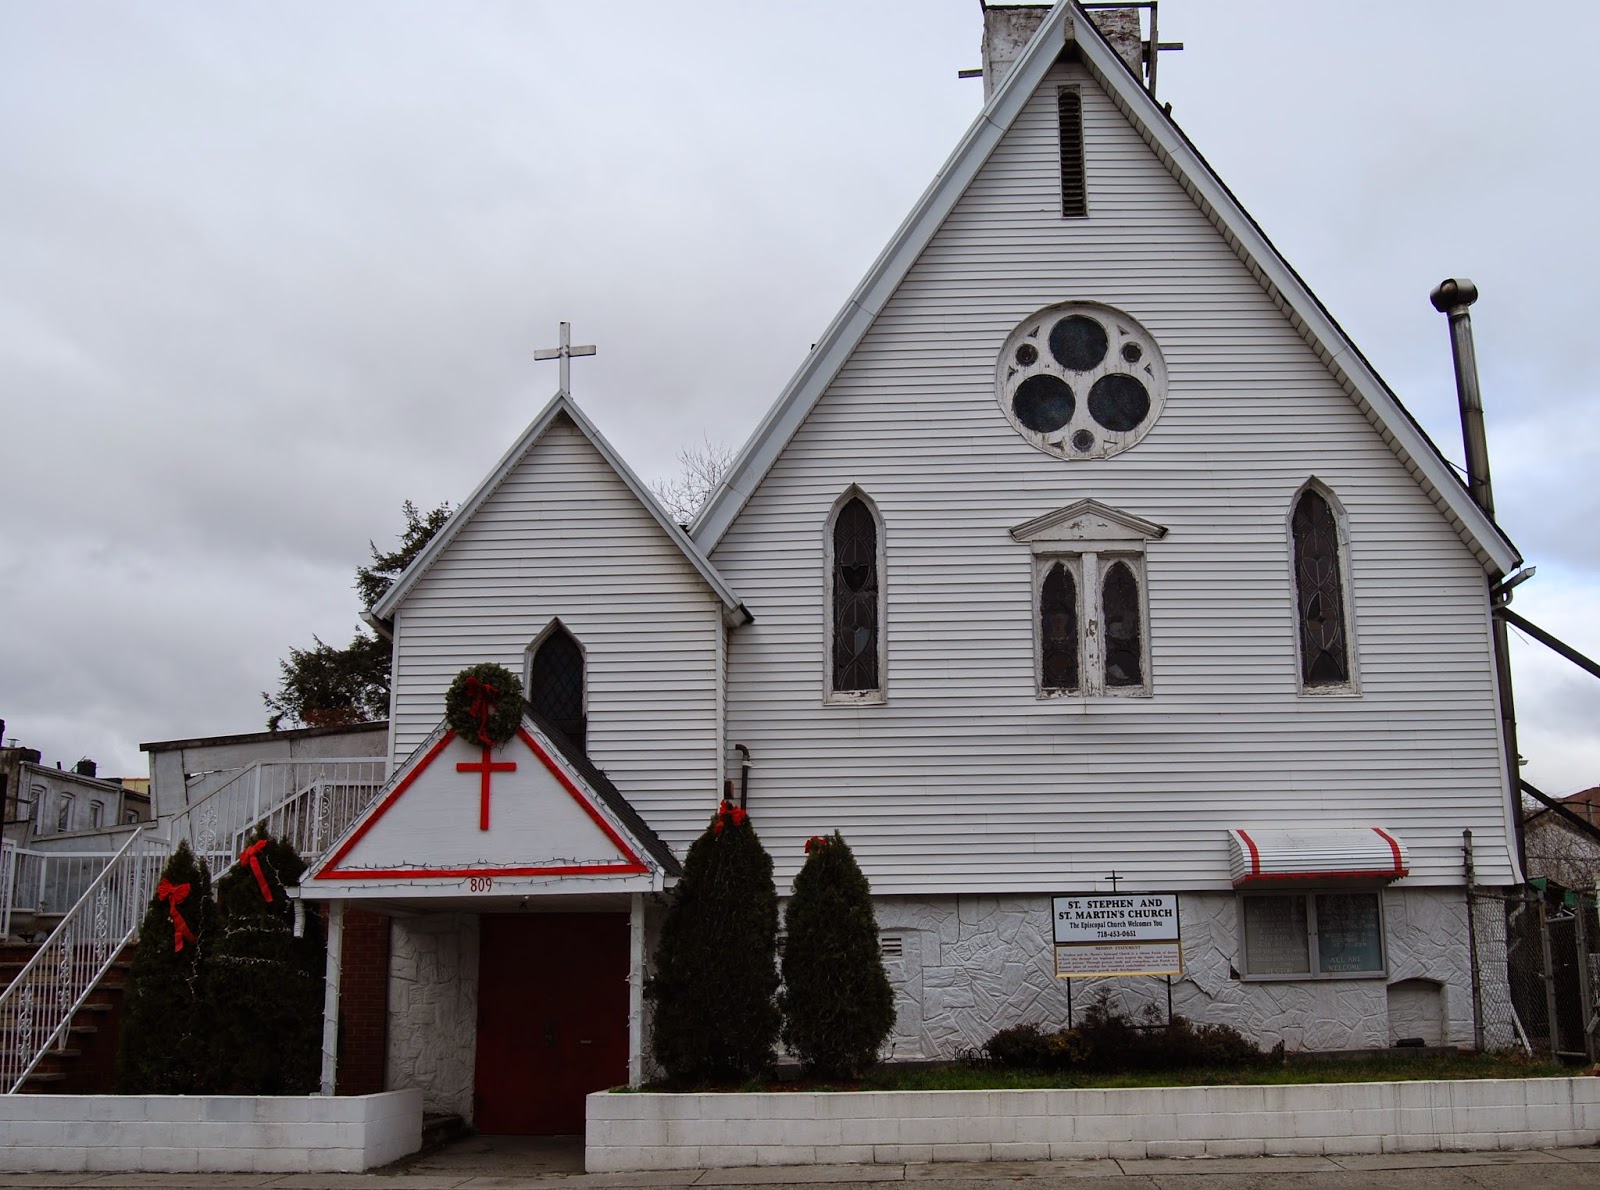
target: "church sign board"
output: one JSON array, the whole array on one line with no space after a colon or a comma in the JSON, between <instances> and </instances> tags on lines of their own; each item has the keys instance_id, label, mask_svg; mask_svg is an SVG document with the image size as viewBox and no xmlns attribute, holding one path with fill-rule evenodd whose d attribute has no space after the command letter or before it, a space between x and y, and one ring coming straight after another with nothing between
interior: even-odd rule
<instances>
[{"instance_id":1,"label":"church sign board","mask_svg":"<svg viewBox=\"0 0 1600 1190\"><path fill-rule=\"evenodd\" d=\"M1119 975L1176 975L1182 972L1177 893L1171 893L1060 894L1052 898L1053 936L1057 977L1067 979Z\"/></svg>"}]
</instances>

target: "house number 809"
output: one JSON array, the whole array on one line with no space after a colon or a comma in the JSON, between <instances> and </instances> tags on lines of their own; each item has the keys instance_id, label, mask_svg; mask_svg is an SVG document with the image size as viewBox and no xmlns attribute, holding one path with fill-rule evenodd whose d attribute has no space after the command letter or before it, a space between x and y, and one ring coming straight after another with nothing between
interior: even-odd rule
<instances>
[{"instance_id":1,"label":"house number 809","mask_svg":"<svg viewBox=\"0 0 1600 1190\"><path fill-rule=\"evenodd\" d=\"M493 877L487 876L469 878L470 891L475 892L484 892L491 891L493 887Z\"/></svg>"}]
</instances>

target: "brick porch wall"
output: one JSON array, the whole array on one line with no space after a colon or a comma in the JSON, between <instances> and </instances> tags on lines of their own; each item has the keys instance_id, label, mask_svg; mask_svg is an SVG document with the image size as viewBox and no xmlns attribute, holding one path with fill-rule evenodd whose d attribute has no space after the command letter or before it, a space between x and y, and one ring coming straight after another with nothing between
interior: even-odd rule
<instances>
[{"instance_id":1,"label":"brick porch wall","mask_svg":"<svg viewBox=\"0 0 1600 1190\"><path fill-rule=\"evenodd\" d=\"M344 923L336 1094L341 1095L371 1095L384 1090L387 1037L387 1002L390 919L385 915L349 908Z\"/></svg>"}]
</instances>

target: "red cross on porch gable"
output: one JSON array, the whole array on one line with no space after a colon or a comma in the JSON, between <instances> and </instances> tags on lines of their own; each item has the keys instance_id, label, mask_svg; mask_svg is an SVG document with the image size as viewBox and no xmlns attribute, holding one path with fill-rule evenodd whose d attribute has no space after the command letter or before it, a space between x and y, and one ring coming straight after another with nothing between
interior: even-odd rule
<instances>
[{"instance_id":1,"label":"red cross on porch gable","mask_svg":"<svg viewBox=\"0 0 1600 1190\"><path fill-rule=\"evenodd\" d=\"M456 768L458 772L476 772L480 774L480 808L479 829L486 832L489 828L490 803L492 772L514 772L517 768L516 763L508 761L498 762L491 761L491 748L486 745L481 748L481 759L477 762L458 762Z\"/></svg>"}]
</instances>

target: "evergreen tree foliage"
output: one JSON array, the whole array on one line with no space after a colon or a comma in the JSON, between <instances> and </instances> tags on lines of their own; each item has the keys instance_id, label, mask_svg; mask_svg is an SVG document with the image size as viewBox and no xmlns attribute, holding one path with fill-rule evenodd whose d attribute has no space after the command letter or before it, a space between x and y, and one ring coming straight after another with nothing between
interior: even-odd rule
<instances>
[{"instance_id":1,"label":"evergreen tree foliage","mask_svg":"<svg viewBox=\"0 0 1600 1190\"><path fill-rule=\"evenodd\" d=\"M267 838L263 832L250 841L265 843L254 855L273 900L265 900L252 864L240 862L217 882L219 927L208 957L205 984L213 1014L211 1058L216 1091L237 1094L295 1094L315 1092L320 1081L325 949L319 917L308 913L304 938L293 937L293 905L284 890L297 885L306 866L291 844Z\"/></svg>"},{"instance_id":2,"label":"evergreen tree foliage","mask_svg":"<svg viewBox=\"0 0 1600 1190\"><path fill-rule=\"evenodd\" d=\"M206 965L217 925L208 869L182 841L163 870L157 894L152 897L140 927L137 950L128 976L118 1055L118 1087L123 1094L198 1094L212 1090L209 1068L212 1020L205 994ZM174 948L175 925L159 887L186 886L189 890L175 909L194 936L185 936L181 951Z\"/></svg>"},{"instance_id":3,"label":"evergreen tree foliage","mask_svg":"<svg viewBox=\"0 0 1600 1190\"><path fill-rule=\"evenodd\" d=\"M675 898L665 918L655 958L656 970L645 989L654 1006L653 1054L670 1079L679 1084L742 1081L771 1069L778 1030L776 945L777 913L772 862L743 809L723 803L703 835L690 848Z\"/></svg>"},{"instance_id":4,"label":"evergreen tree foliage","mask_svg":"<svg viewBox=\"0 0 1600 1190\"><path fill-rule=\"evenodd\" d=\"M268 728L275 731L284 726L345 726L381 720L388 715L392 659L390 642L358 627L350 645L339 649L313 637L314 647L304 649L290 648L289 660L280 662L279 690L261 695L269 711ZM398 548L383 553L369 540L372 564L357 568L355 585L363 609L369 609L446 523L452 510L445 503L423 515L410 500L403 504L405 523Z\"/></svg>"},{"instance_id":5,"label":"evergreen tree foliage","mask_svg":"<svg viewBox=\"0 0 1600 1190\"><path fill-rule=\"evenodd\" d=\"M782 965L783 1040L810 1074L827 1078L855 1078L877 1063L880 1048L892 1030L895 1017L893 993L882 963L878 928L870 898L869 884L840 833L815 837L806 843L807 859L796 877L785 915L786 940Z\"/></svg>"}]
</instances>

